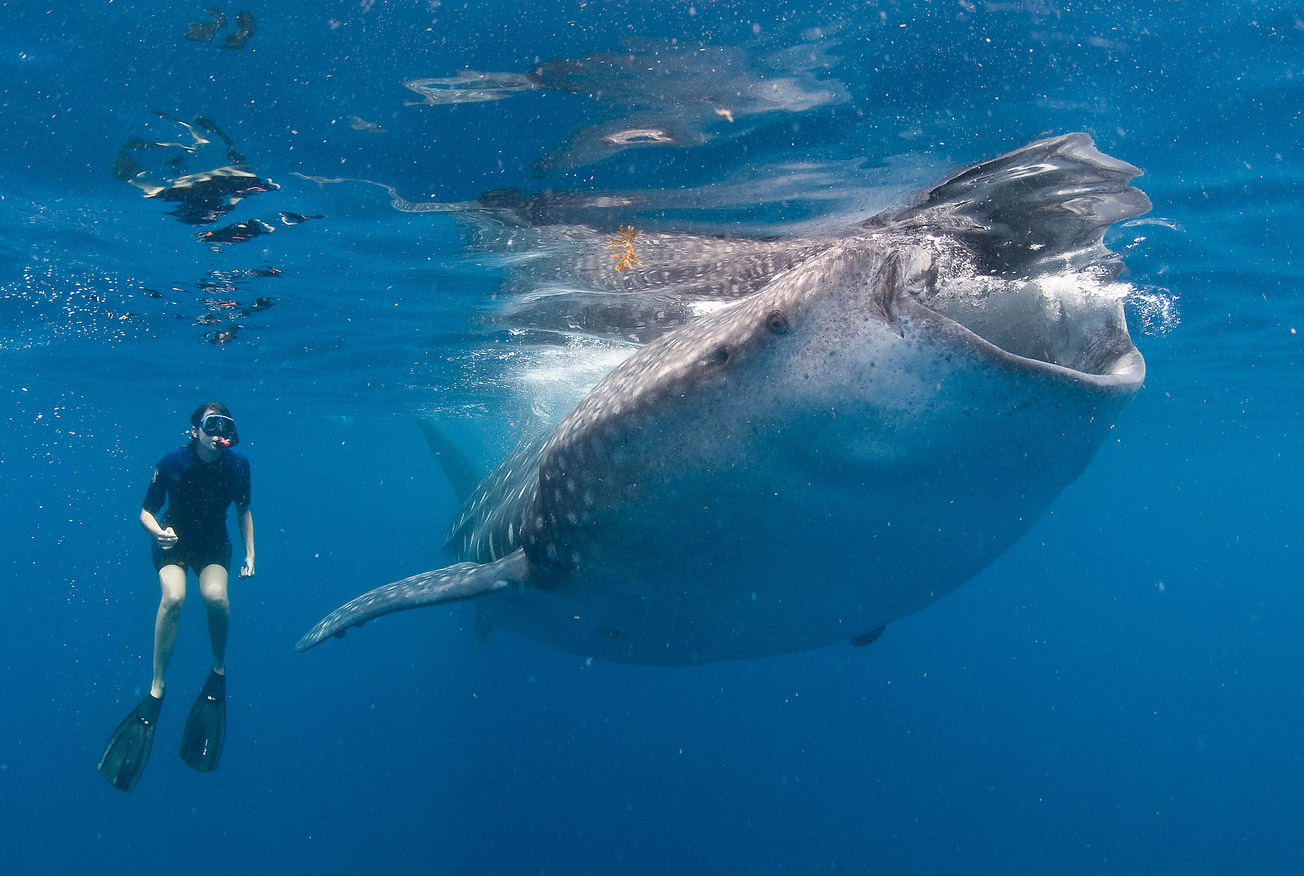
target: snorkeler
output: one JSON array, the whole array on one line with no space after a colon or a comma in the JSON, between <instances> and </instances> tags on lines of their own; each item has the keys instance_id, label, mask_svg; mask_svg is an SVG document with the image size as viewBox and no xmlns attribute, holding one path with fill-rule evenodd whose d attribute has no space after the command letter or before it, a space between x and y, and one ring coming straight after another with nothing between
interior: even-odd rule
<instances>
[{"instance_id":1,"label":"snorkeler","mask_svg":"<svg viewBox=\"0 0 1304 876\"><path fill-rule=\"evenodd\" d=\"M245 554L239 577L254 576L254 536L250 502L250 472L248 460L231 449L239 440L234 419L222 404L210 401L197 408L190 417L191 439L187 445L166 455L157 465L140 512L141 524L153 538L152 553L162 592L156 619L152 684L149 693L113 733L98 766L102 775L119 790L131 791L146 765L164 692L164 678L176 641L179 614L185 599L188 569L195 570L206 607L213 655L212 669L190 713L183 736L180 757L196 771L211 771L217 769L225 731L225 655L229 618L227 589L232 547L226 529L226 509L234 503ZM166 506L161 522L157 515Z\"/></svg>"}]
</instances>

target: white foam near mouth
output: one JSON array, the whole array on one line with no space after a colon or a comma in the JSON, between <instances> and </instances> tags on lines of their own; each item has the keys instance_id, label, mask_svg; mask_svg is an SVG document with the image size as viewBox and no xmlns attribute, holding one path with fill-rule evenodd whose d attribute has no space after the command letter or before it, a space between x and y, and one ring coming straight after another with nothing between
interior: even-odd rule
<instances>
[{"instance_id":1,"label":"white foam near mouth","mask_svg":"<svg viewBox=\"0 0 1304 876\"><path fill-rule=\"evenodd\" d=\"M1009 280L995 277L972 275L944 280L922 304L956 322L1008 353L1032 360L1050 363L1082 373L1103 375L1119 373L1131 368L1127 354L1133 350L1121 303L1134 291L1130 284L1105 278L1100 272L1088 270L1045 275L1030 279Z\"/></svg>"}]
</instances>

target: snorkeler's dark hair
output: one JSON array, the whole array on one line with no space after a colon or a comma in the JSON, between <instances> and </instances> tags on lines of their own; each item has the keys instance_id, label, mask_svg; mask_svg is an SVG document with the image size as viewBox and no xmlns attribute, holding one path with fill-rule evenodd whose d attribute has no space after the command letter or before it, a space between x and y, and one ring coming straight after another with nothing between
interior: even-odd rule
<instances>
[{"instance_id":1,"label":"snorkeler's dark hair","mask_svg":"<svg viewBox=\"0 0 1304 876\"><path fill-rule=\"evenodd\" d=\"M192 426L199 427L206 413L213 412L234 419L227 408L219 402L212 401L203 403L194 411L190 417L190 422Z\"/></svg>"}]
</instances>

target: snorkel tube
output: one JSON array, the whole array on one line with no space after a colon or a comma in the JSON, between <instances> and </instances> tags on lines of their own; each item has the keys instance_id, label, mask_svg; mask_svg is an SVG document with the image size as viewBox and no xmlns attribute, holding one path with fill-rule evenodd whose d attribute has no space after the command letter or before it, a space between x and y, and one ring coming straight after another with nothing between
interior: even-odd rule
<instances>
[{"instance_id":1,"label":"snorkel tube","mask_svg":"<svg viewBox=\"0 0 1304 876\"><path fill-rule=\"evenodd\" d=\"M239 443L239 438L238 431L233 428L226 434L213 436L214 444L218 449L223 450L233 447Z\"/></svg>"},{"instance_id":2,"label":"snorkel tube","mask_svg":"<svg viewBox=\"0 0 1304 876\"><path fill-rule=\"evenodd\" d=\"M195 438L202 431L213 439L213 446L219 450L226 450L238 444L240 440L234 419L227 408L219 402L208 402L195 409L190 418Z\"/></svg>"}]
</instances>

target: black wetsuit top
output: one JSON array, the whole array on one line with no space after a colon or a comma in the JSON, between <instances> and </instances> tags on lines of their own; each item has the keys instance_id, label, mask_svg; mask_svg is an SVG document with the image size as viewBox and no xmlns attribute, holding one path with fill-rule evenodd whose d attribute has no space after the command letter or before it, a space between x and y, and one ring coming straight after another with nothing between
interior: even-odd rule
<instances>
[{"instance_id":1,"label":"black wetsuit top","mask_svg":"<svg viewBox=\"0 0 1304 876\"><path fill-rule=\"evenodd\" d=\"M167 511L159 521L163 528L172 527L178 536L178 547L188 554L229 548L226 520L226 510L233 502L239 509L250 505L250 467L246 457L229 449L224 450L213 463L202 462L193 443L168 454L157 465L142 507L157 517L166 502Z\"/></svg>"}]
</instances>

